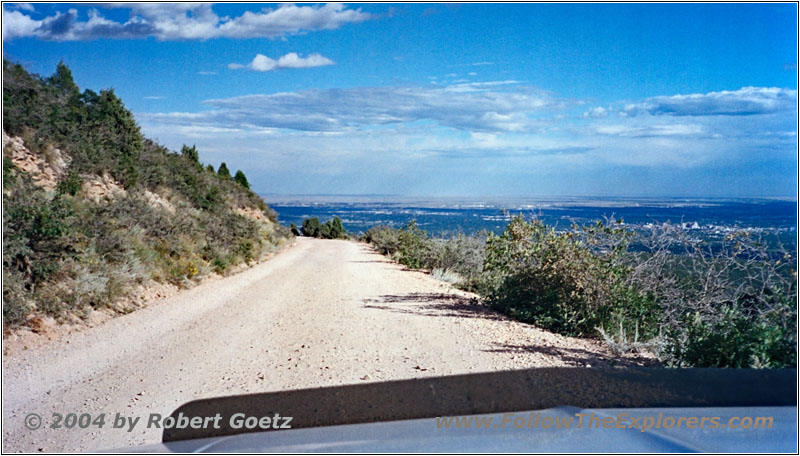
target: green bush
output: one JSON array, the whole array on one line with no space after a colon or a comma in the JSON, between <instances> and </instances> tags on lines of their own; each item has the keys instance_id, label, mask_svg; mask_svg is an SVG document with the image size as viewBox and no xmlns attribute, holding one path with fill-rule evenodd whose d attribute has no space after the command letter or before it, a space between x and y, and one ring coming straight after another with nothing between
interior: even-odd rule
<instances>
[{"instance_id":1,"label":"green bush","mask_svg":"<svg viewBox=\"0 0 800 456\"><path fill-rule=\"evenodd\" d=\"M431 242L426 233L417 226L416 221L411 220L398 234L399 249L395 254L397 260L410 268L417 269L425 268L429 263L432 249Z\"/></svg>"},{"instance_id":2,"label":"green bush","mask_svg":"<svg viewBox=\"0 0 800 456\"><path fill-rule=\"evenodd\" d=\"M666 358L669 364L680 367L730 367L734 368L755 367L766 367L770 368L796 366L797 362L796 341L796 331L781 324L768 316L755 319L749 318L741 308L727 306L718 310L718 316L711 321L703 318L699 313L687 315L682 320L682 328L672 330L668 342ZM796 308L792 310L793 304L787 304L783 310L796 316Z\"/></svg>"},{"instance_id":3,"label":"green bush","mask_svg":"<svg viewBox=\"0 0 800 456\"><path fill-rule=\"evenodd\" d=\"M392 256L400 249L399 230L385 226L377 226L368 229L365 233L363 238L365 242L369 243L374 246L377 251L382 254L388 256Z\"/></svg>"},{"instance_id":4,"label":"green bush","mask_svg":"<svg viewBox=\"0 0 800 456\"><path fill-rule=\"evenodd\" d=\"M501 236L490 235L487 241L487 257L485 268L487 279L484 291L492 307L527 322L567 335L596 336L599 328L612 332L621 330L630 333L637 332L646 338L657 334L656 305L653 299L629 286L626 281L629 269L621 259L627 248L626 231L599 223L581 228L579 232L559 233L538 221L527 222L519 216L510 222L505 232Z\"/></svg>"},{"instance_id":5,"label":"green bush","mask_svg":"<svg viewBox=\"0 0 800 456\"><path fill-rule=\"evenodd\" d=\"M311 237L319 237L320 235L321 225L318 218L314 217L315 218L309 218L304 220L301 228L304 236Z\"/></svg>"},{"instance_id":6,"label":"green bush","mask_svg":"<svg viewBox=\"0 0 800 456\"><path fill-rule=\"evenodd\" d=\"M433 239L417 226L416 221L412 221L403 228L397 229L385 226L372 227L365 232L362 239L372 245L379 253L389 256L408 267L418 269L437 270L437 274L453 278L453 272L461 278L456 285L469 290L474 290L483 270L485 246L485 238L475 236L457 235L447 239Z\"/></svg>"},{"instance_id":7,"label":"green bush","mask_svg":"<svg viewBox=\"0 0 800 456\"><path fill-rule=\"evenodd\" d=\"M70 170L67 174L57 185L56 191L60 194L66 194L71 196L75 196L82 189L83 180L77 172Z\"/></svg>"},{"instance_id":8,"label":"green bush","mask_svg":"<svg viewBox=\"0 0 800 456\"><path fill-rule=\"evenodd\" d=\"M11 159L3 155L3 189L12 186L16 179L17 172L16 168Z\"/></svg>"},{"instance_id":9,"label":"green bush","mask_svg":"<svg viewBox=\"0 0 800 456\"><path fill-rule=\"evenodd\" d=\"M478 236L468 236L460 234L444 239L435 239L430 243L431 251L425 269L440 269L442 273L451 272L458 274L463 279L457 283L465 289L475 290L483 271L483 265L485 261L485 249L486 241L484 237Z\"/></svg>"}]
</instances>

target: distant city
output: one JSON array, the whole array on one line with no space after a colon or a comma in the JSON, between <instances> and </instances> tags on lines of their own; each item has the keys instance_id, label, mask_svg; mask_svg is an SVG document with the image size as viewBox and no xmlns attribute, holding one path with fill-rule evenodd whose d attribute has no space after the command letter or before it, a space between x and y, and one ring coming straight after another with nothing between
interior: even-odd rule
<instances>
[{"instance_id":1,"label":"distant city","mask_svg":"<svg viewBox=\"0 0 800 456\"><path fill-rule=\"evenodd\" d=\"M632 230L650 230L666 223L709 237L723 236L733 231L766 232L779 234L783 237L795 237L797 222L797 203L790 199L727 199L723 200L675 198L522 198L431 198L382 195L332 196L286 196L264 195L265 200L279 213L279 220L286 225L293 223L299 226L305 218L316 217L323 221L338 215L349 232L362 232L375 225L402 226L413 220L423 229L435 236L445 236L456 233L473 234L483 231L501 232L512 217L519 214L529 217L537 217L557 229L569 229L573 223L583 224L598 220L610 219L619 220Z\"/></svg>"}]
</instances>

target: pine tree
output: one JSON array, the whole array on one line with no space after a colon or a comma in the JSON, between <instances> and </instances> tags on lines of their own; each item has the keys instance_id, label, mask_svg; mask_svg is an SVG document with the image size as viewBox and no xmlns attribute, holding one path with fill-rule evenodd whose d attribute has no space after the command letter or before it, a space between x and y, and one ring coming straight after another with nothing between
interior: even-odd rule
<instances>
[{"instance_id":1,"label":"pine tree","mask_svg":"<svg viewBox=\"0 0 800 456\"><path fill-rule=\"evenodd\" d=\"M304 236L313 237L319 237L321 228L321 225L318 218L314 217L315 218L304 219L302 226L302 231Z\"/></svg>"},{"instance_id":2,"label":"pine tree","mask_svg":"<svg viewBox=\"0 0 800 456\"><path fill-rule=\"evenodd\" d=\"M218 175L223 177L230 178L230 173L228 168L225 162L222 162L219 167L217 173L218 171Z\"/></svg>"},{"instance_id":3,"label":"pine tree","mask_svg":"<svg viewBox=\"0 0 800 456\"><path fill-rule=\"evenodd\" d=\"M331 226L330 234L332 239L337 239L345 237L346 231L342 223L340 218L337 216L332 219Z\"/></svg>"},{"instance_id":4,"label":"pine tree","mask_svg":"<svg viewBox=\"0 0 800 456\"><path fill-rule=\"evenodd\" d=\"M199 164L199 155L197 151L196 146L189 147L184 144L181 150L181 155Z\"/></svg>"},{"instance_id":5,"label":"pine tree","mask_svg":"<svg viewBox=\"0 0 800 456\"><path fill-rule=\"evenodd\" d=\"M234 180L245 188L250 190L250 186L248 181L245 175L241 170L237 170L237 171L234 177Z\"/></svg>"}]
</instances>

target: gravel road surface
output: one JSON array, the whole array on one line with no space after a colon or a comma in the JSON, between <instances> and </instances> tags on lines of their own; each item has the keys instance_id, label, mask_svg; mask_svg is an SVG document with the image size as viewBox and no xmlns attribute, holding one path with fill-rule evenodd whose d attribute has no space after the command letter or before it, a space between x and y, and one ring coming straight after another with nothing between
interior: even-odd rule
<instances>
[{"instance_id":1,"label":"gravel road surface","mask_svg":"<svg viewBox=\"0 0 800 456\"><path fill-rule=\"evenodd\" d=\"M265 262L230 277L205 283L83 331L65 334L34 347L3 356L3 451L78 451L110 449L159 442L162 431L139 424L132 432L110 428L115 413L146 418L153 412L166 416L185 401L206 397L467 373L549 366L604 366L612 356L599 342L558 336L499 316L472 300L472 296L421 272L409 271L372 251L367 245L348 241L299 238L294 246ZM107 414L103 429L51 429L52 413ZM26 429L25 417L32 412L44 417L41 429Z\"/></svg>"}]
</instances>

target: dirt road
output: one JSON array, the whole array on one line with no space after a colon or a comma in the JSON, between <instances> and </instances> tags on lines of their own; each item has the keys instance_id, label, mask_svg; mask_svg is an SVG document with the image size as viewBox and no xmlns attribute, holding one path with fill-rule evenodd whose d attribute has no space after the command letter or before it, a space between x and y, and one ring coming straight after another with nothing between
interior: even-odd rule
<instances>
[{"instance_id":1,"label":"dirt road","mask_svg":"<svg viewBox=\"0 0 800 456\"><path fill-rule=\"evenodd\" d=\"M197 398L441 375L546 366L604 365L610 356L600 343L562 337L502 318L471 301L469 295L419 272L408 271L370 250L368 246L354 242L298 239L296 245L266 262L228 278L208 282L101 325L3 358L3 451L67 451L107 449L158 442L162 432L139 425L132 433L105 425L103 429L49 429L53 413L123 414L145 417L151 413L167 415L184 402ZM44 416L44 425L36 430L26 429L24 421L29 412Z\"/></svg>"}]
</instances>

